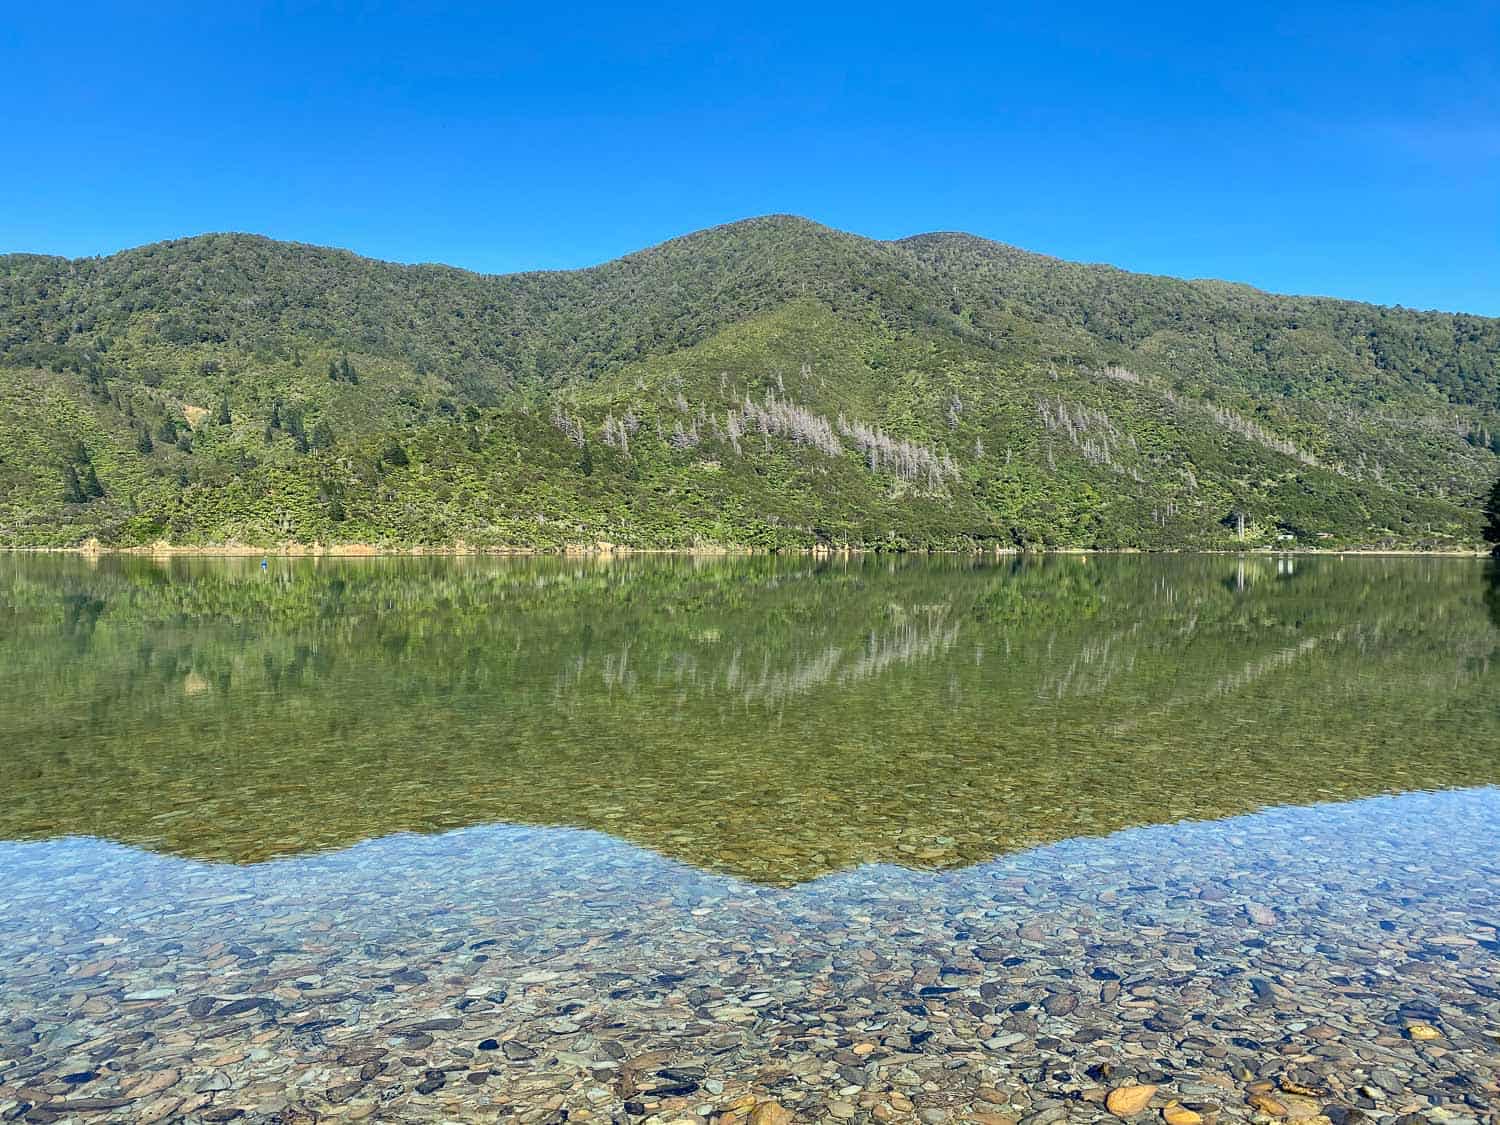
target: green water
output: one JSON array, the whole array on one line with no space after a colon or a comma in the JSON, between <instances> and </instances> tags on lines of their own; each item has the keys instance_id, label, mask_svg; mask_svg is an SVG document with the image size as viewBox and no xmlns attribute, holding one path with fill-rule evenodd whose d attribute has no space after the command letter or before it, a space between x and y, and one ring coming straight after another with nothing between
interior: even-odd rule
<instances>
[{"instance_id":1,"label":"green water","mask_svg":"<svg viewBox=\"0 0 1500 1125\"><path fill-rule=\"evenodd\" d=\"M1128 827L1394 792L1500 782L1500 611L1484 564L1473 560L1183 557L1067 557L979 562L966 559L328 560L225 560L3 556L0 572L0 840L91 835L185 857L241 863L343 847L369 838L495 822L592 827L699 867L784 885L866 862L955 868L1035 845Z\"/></svg>"}]
</instances>

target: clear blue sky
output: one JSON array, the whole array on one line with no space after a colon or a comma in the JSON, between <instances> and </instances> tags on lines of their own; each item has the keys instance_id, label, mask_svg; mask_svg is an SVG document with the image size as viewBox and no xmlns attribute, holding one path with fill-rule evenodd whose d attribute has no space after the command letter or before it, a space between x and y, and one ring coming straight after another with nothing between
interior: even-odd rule
<instances>
[{"instance_id":1,"label":"clear blue sky","mask_svg":"<svg viewBox=\"0 0 1500 1125\"><path fill-rule=\"evenodd\" d=\"M1160 273L1231 278L1275 289L1500 315L1500 3L1111 3L614 5L104 4L52 5L0 0L0 249L86 255L208 230L247 230L404 261L441 261L487 271L588 265L690 230L758 213L792 212L877 238L956 228L1056 255Z\"/></svg>"}]
</instances>

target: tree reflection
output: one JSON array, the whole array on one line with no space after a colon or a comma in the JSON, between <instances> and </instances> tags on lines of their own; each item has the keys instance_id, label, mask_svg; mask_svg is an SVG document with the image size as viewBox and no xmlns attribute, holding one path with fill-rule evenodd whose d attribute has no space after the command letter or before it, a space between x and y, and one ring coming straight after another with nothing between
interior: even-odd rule
<instances>
[{"instance_id":1,"label":"tree reflection","mask_svg":"<svg viewBox=\"0 0 1500 1125\"><path fill-rule=\"evenodd\" d=\"M1486 568L1486 576L1487 580L1485 597L1491 621L1496 628L1500 628L1500 556L1492 558Z\"/></svg>"}]
</instances>

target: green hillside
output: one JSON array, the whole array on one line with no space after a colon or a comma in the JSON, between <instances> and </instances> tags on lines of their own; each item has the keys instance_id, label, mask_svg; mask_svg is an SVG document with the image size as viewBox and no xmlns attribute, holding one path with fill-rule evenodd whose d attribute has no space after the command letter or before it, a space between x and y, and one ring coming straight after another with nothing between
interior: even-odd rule
<instances>
[{"instance_id":1,"label":"green hillside","mask_svg":"<svg viewBox=\"0 0 1500 1125\"><path fill-rule=\"evenodd\" d=\"M206 235L87 260L0 256L0 544L293 542L558 547L602 541L636 546L1107 547L1224 546L1246 544L1455 547L1479 542L1479 498L1500 471L1500 320L1269 294L1219 282L1185 282L1063 262L956 233L879 243L788 217L765 217L697 233L589 270L493 277L437 266L402 266L245 235Z\"/></svg>"}]
</instances>

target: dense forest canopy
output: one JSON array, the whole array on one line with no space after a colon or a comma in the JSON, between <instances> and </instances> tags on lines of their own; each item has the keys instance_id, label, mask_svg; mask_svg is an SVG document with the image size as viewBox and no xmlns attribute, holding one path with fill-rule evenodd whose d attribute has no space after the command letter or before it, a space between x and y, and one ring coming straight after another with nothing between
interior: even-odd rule
<instances>
[{"instance_id":1,"label":"dense forest canopy","mask_svg":"<svg viewBox=\"0 0 1500 1125\"><path fill-rule=\"evenodd\" d=\"M373 261L340 251L234 234L197 236L83 261L20 254L0 257L0 542L13 544L286 542L559 546L604 541L643 547L860 545L870 547L1474 546L1483 532L1482 499L1500 468L1500 320L1265 293L1241 285L1154 277L1065 262L958 233L879 242L776 215L699 232L588 270L498 276Z\"/></svg>"}]
</instances>

